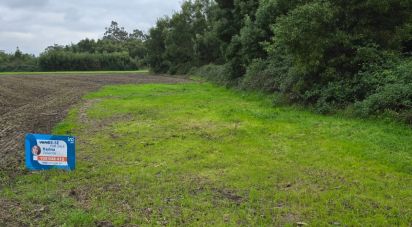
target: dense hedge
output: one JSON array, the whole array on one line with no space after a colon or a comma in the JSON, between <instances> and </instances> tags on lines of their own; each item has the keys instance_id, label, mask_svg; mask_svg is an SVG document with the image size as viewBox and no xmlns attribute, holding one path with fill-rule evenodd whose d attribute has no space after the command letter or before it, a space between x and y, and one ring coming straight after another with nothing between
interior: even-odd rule
<instances>
[{"instance_id":1,"label":"dense hedge","mask_svg":"<svg viewBox=\"0 0 412 227\"><path fill-rule=\"evenodd\" d=\"M47 71L73 71L92 70L130 70L138 68L138 63L131 58L127 52L117 53L119 52L111 53L76 53L69 51L53 50L42 54L39 58L39 65L42 70Z\"/></svg>"}]
</instances>

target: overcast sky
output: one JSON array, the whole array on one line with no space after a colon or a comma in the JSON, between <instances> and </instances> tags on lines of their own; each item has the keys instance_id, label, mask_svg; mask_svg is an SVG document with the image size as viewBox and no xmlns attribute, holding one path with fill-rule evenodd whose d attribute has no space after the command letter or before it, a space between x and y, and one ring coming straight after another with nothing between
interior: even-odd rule
<instances>
[{"instance_id":1,"label":"overcast sky","mask_svg":"<svg viewBox=\"0 0 412 227\"><path fill-rule=\"evenodd\" d=\"M156 19L165 15L170 15L174 12L179 10L182 0L0 0L0 49L9 52L14 52L17 46L24 52L38 55L41 52L48 46L55 44L66 44L75 43L84 38L100 38L112 20L116 21L129 32L136 28L146 31L155 24Z\"/></svg>"}]
</instances>

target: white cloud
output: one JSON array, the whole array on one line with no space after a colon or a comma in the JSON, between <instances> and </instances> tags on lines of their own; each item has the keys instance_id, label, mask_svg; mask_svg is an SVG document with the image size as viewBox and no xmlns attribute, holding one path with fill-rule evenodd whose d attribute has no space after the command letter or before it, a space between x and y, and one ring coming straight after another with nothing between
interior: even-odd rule
<instances>
[{"instance_id":1,"label":"white cloud","mask_svg":"<svg viewBox=\"0 0 412 227\"><path fill-rule=\"evenodd\" d=\"M136 28L146 31L156 23L156 19L166 15L170 15L175 11L179 10L182 0L101 0L67 0L63 1L59 0L0 0L0 43L0 50L4 50L7 52L13 52L18 45L22 51L35 54L39 54L48 46L55 44L68 44L77 42L84 38L98 38L102 36L105 27L109 26L112 20L116 21L127 30L131 31Z\"/></svg>"}]
</instances>

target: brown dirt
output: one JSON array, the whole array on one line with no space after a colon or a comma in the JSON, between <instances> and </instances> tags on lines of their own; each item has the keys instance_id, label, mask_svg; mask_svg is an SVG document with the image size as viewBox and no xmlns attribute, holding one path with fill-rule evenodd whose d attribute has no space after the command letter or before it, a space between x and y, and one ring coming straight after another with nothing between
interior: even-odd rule
<instances>
[{"instance_id":1,"label":"brown dirt","mask_svg":"<svg viewBox=\"0 0 412 227\"><path fill-rule=\"evenodd\" d=\"M50 133L52 127L66 116L68 109L73 105L80 101L82 96L88 92L96 90L105 85L133 83L137 84L152 83L176 83L187 82L188 80L181 78L175 78L163 76L139 75L129 74L105 75L91 75L20 75L0 76L0 171L0 190L4 184L12 183L12 179L16 176L24 173L24 137L26 133Z\"/></svg>"}]
</instances>

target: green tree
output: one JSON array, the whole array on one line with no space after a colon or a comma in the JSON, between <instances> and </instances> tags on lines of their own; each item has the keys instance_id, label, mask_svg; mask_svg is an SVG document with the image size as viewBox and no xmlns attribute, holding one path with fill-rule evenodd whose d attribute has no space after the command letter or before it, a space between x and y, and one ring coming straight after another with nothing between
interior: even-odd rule
<instances>
[{"instance_id":1,"label":"green tree","mask_svg":"<svg viewBox=\"0 0 412 227\"><path fill-rule=\"evenodd\" d=\"M147 54L146 59L147 63L153 71L157 73L162 72L166 72L169 66L164 59L164 54L166 49L165 42L166 32L169 26L170 18L161 18L156 22L156 26L149 30L149 37L145 43L147 49L150 50Z\"/></svg>"},{"instance_id":2,"label":"green tree","mask_svg":"<svg viewBox=\"0 0 412 227\"><path fill-rule=\"evenodd\" d=\"M104 34L103 39L107 39L115 41L125 41L128 39L129 35L125 29L123 28L125 27L120 27L117 22L113 21L112 21L110 26L108 27L106 27L106 31Z\"/></svg>"}]
</instances>

